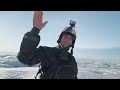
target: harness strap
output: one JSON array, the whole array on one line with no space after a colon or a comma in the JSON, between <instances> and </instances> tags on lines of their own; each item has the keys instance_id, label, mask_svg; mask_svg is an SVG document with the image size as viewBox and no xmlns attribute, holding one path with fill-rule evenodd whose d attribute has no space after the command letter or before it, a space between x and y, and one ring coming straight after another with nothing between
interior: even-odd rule
<instances>
[{"instance_id":1,"label":"harness strap","mask_svg":"<svg viewBox=\"0 0 120 90\"><path fill-rule=\"evenodd\" d=\"M42 73L41 66L41 62L39 65L39 69L35 77L36 80L39 73L40 75Z\"/></svg>"}]
</instances>

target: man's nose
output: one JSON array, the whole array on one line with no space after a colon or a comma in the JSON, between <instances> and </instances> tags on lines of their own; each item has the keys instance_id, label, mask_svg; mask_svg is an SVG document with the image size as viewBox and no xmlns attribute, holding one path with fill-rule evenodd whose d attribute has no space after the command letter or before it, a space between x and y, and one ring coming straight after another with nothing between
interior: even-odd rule
<instances>
[{"instance_id":1,"label":"man's nose","mask_svg":"<svg viewBox=\"0 0 120 90\"><path fill-rule=\"evenodd\" d=\"M66 41L69 42L72 40L70 38L66 38Z\"/></svg>"}]
</instances>

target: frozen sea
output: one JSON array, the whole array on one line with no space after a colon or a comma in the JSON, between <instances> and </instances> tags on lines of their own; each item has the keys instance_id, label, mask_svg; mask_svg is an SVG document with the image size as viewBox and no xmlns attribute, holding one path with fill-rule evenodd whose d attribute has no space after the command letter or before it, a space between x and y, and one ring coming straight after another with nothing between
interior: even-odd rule
<instances>
[{"instance_id":1,"label":"frozen sea","mask_svg":"<svg viewBox=\"0 0 120 90\"><path fill-rule=\"evenodd\" d=\"M74 55L76 58L76 59L78 66L78 79L120 79L120 49L116 48L112 48L110 49L79 49L74 50ZM18 59L16 57L17 54L16 53L4 52L0 52L0 79L34 79L35 76L38 70L38 65L37 65L33 67L29 67L25 65L18 61Z\"/></svg>"}]
</instances>

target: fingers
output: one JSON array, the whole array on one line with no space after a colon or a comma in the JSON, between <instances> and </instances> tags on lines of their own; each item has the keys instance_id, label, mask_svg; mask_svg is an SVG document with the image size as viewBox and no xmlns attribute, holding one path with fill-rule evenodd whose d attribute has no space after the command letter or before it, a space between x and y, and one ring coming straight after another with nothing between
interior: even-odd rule
<instances>
[{"instance_id":1,"label":"fingers","mask_svg":"<svg viewBox=\"0 0 120 90\"><path fill-rule=\"evenodd\" d=\"M43 14L43 13L44 12L40 11L35 12L37 13L37 19L41 22L42 22Z\"/></svg>"},{"instance_id":2,"label":"fingers","mask_svg":"<svg viewBox=\"0 0 120 90\"><path fill-rule=\"evenodd\" d=\"M42 23L42 19L43 13L42 11L35 11L34 14L34 20L37 21L39 20L40 23Z\"/></svg>"},{"instance_id":3,"label":"fingers","mask_svg":"<svg viewBox=\"0 0 120 90\"><path fill-rule=\"evenodd\" d=\"M43 15L43 11L36 11L33 13L38 15L39 14Z\"/></svg>"}]
</instances>

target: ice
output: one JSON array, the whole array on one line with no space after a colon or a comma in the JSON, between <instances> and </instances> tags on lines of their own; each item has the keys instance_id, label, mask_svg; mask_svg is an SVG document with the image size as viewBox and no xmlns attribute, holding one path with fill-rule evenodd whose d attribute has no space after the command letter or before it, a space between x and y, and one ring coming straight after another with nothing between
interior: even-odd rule
<instances>
[{"instance_id":1,"label":"ice","mask_svg":"<svg viewBox=\"0 0 120 90\"><path fill-rule=\"evenodd\" d=\"M111 61L111 62L109 61L108 63L108 61L92 59L86 58L88 59L84 58L76 58L76 59L78 66L78 79L120 79L120 63ZM20 62L19 61L16 57L16 55L10 54L4 55L6 54L0 54L0 79L36 79L34 78L39 68L35 66L33 67L28 67L28 66L23 64Z\"/></svg>"}]
</instances>

